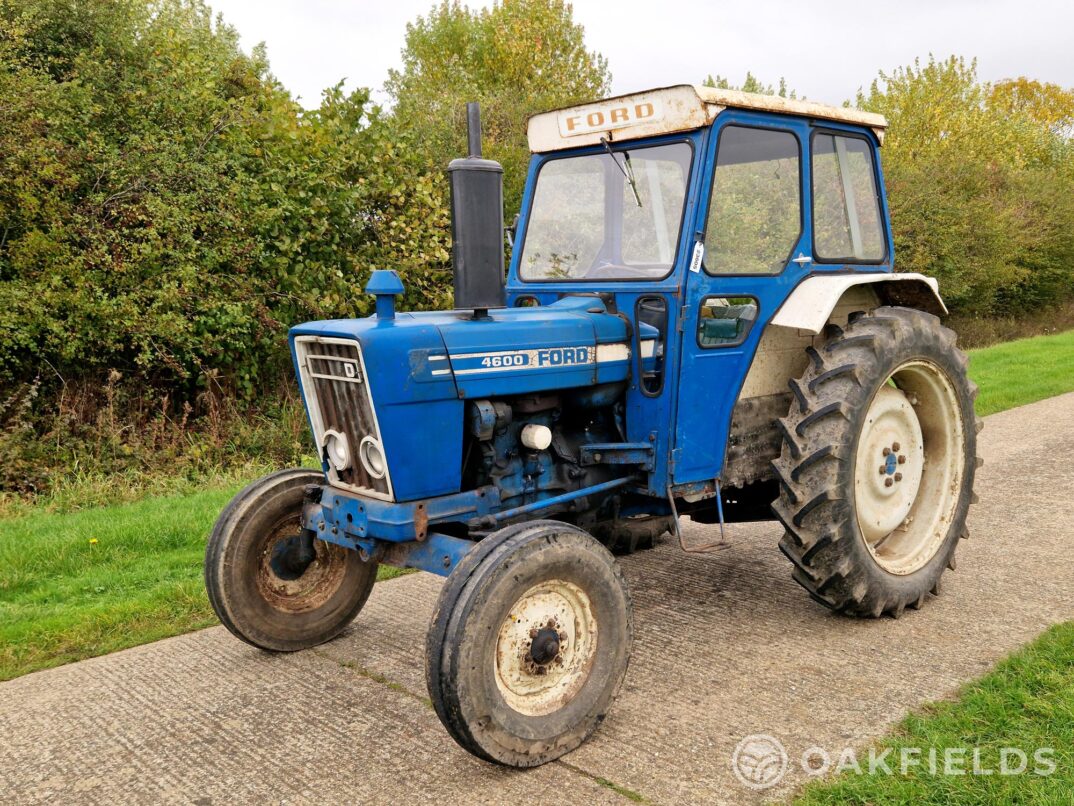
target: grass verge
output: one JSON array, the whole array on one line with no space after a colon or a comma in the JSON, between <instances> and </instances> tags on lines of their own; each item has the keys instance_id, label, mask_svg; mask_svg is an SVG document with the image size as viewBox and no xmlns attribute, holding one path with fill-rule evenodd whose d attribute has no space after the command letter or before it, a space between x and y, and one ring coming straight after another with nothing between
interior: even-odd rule
<instances>
[{"instance_id":1,"label":"grass verge","mask_svg":"<svg viewBox=\"0 0 1074 806\"><path fill-rule=\"evenodd\" d=\"M240 485L228 487L178 496L149 498L136 502L69 513L41 512L0 521L0 680L167 637L216 623L201 581L205 541L218 514ZM399 570L382 566L379 579L398 575Z\"/></svg>"},{"instance_id":2,"label":"grass verge","mask_svg":"<svg viewBox=\"0 0 1074 806\"><path fill-rule=\"evenodd\" d=\"M1018 340L971 351L970 375L981 389L976 405L977 413L982 416L1040 400L1074 390L1074 330L1064 333Z\"/></svg>"},{"instance_id":3,"label":"grass verge","mask_svg":"<svg viewBox=\"0 0 1074 806\"><path fill-rule=\"evenodd\" d=\"M833 781L808 785L796 802L800 806L823 806L829 804L935 804L939 806L969 806L1022 803L1070 804L1074 790L1074 622L1056 626L1002 663L982 679L965 687L957 701L936 703L905 719L894 734L876 748L875 757L890 749L887 759L893 774L882 772L858 774L847 771ZM1023 753L1026 770L1019 774L1002 774L1001 755L1006 747L1008 773L1021 767ZM906 774L902 774L902 754L911 759L918 749L920 764L906 764ZM964 774L944 774L945 754L953 752L948 771L963 770ZM974 747L979 749L978 774L974 774ZM933 749L936 760L934 775L928 760ZM859 763L865 771L864 754L858 754Z\"/></svg>"},{"instance_id":4,"label":"grass verge","mask_svg":"<svg viewBox=\"0 0 1074 806\"><path fill-rule=\"evenodd\" d=\"M59 488L43 507L0 506L10 517L0 518L0 680L214 624L201 582L204 542L219 511L244 481L270 469L252 466L214 479L176 477L151 487L91 476L74 486ZM971 351L971 374L981 388L977 407L982 416L1074 389L1074 331L1022 340ZM165 495L129 502L149 489ZM124 503L79 510L79 506L113 501ZM382 578L397 572L383 567Z\"/></svg>"}]
</instances>

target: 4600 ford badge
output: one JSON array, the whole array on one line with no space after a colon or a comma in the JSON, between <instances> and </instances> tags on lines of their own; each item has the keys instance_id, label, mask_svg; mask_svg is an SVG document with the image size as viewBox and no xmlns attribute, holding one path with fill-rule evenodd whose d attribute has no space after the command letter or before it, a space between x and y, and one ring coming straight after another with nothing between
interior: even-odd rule
<instances>
[{"instance_id":1,"label":"4600 ford badge","mask_svg":"<svg viewBox=\"0 0 1074 806\"><path fill-rule=\"evenodd\" d=\"M629 351L622 349L622 345L607 345L600 347L564 347L462 354L451 354L450 359L452 369L456 375L465 375L490 371L590 365L598 362L605 363L624 361L629 359Z\"/></svg>"}]
</instances>

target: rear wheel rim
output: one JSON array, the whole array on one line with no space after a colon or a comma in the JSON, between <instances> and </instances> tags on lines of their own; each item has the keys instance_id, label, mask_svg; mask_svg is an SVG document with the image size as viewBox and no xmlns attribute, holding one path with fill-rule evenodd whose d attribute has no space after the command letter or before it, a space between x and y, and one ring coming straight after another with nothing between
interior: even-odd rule
<instances>
[{"instance_id":1,"label":"rear wheel rim","mask_svg":"<svg viewBox=\"0 0 1074 806\"><path fill-rule=\"evenodd\" d=\"M526 716L543 716L563 707L573 699L586 683L596 655L598 627L589 596L573 582L556 579L540 583L527 590L514 604L502 623L497 637L495 681L500 694L509 707Z\"/></svg>"},{"instance_id":2,"label":"rear wheel rim","mask_svg":"<svg viewBox=\"0 0 1074 806\"><path fill-rule=\"evenodd\" d=\"M856 454L854 491L857 526L872 557L883 570L895 575L910 575L927 565L945 543L957 510L965 467L965 432L957 392L945 373L931 361L917 360L900 365L873 397L863 423Z\"/></svg>"}]
</instances>

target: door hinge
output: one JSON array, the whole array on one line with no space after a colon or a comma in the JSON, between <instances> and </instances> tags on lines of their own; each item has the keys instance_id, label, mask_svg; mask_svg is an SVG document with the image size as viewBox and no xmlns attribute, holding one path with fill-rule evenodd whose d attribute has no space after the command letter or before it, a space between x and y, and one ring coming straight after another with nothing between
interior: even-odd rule
<instances>
[{"instance_id":1,"label":"door hinge","mask_svg":"<svg viewBox=\"0 0 1074 806\"><path fill-rule=\"evenodd\" d=\"M680 308L676 328L679 333L685 332L685 321L688 314L688 310L689 306L685 305Z\"/></svg>"}]
</instances>

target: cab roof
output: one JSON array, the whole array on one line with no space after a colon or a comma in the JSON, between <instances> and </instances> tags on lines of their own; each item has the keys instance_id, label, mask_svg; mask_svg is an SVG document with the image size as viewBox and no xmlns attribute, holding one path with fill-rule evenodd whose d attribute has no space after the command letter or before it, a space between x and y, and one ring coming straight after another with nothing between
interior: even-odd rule
<instances>
[{"instance_id":1,"label":"cab roof","mask_svg":"<svg viewBox=\"0 0 1074 806\"><path fill-rule=\"evenodd\" d=\"M858 125L872 129L881 142L887 123L882 115L845 107L836 107L809 101L695 85L678 85L659 88L537 114L529 119L528 136L530 151L540 153L596 144L603 138L619 141L690 130L709 125L720 112L728 108L747 109Z\"/></svg>"}]
</instances>

